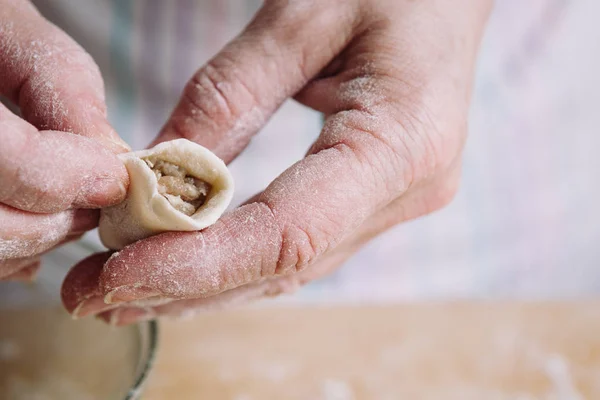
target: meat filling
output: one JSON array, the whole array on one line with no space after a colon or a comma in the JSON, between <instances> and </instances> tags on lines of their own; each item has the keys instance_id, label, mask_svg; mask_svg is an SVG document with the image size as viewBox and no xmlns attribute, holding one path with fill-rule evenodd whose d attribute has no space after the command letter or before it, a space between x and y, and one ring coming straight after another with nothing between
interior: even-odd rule
<instances>
[{"instance_id":1,"label":"meat filling","mask_svg":"<svg viewBox=\"0 0 600 400\"><path fill-rule=\"evenodd\" d=\"M188 174L186 170L182 167L154 157L150 157L143 159L155 174L158 181L158 192L165 197L174 208L183 213L190 216L196 212L206 201L212 187L209 183Z\"/></svg>"}]
</instances>

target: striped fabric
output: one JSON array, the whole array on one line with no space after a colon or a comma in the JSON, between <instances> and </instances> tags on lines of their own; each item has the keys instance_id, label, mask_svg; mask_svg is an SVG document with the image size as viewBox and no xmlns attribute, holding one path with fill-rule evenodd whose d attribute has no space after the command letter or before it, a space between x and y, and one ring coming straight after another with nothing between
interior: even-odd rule
<instances>
[{"instance_id":1,"label":"striped fabric","mask_svg":"<svg viewBox=\"0 0 600 400\"><path fill-rule=\"evenodd\" d=\"M336 274L303 290L296 298L353 301L383 301L438 297L490 296L557 297L600 292L600 210L599 170L600 127L600 49L592 47L600 41L597 17L600 13L600 2L593 0L499 0L497 4L483 45L471 118L471 135L464 157L464 177L461 191L451 206L428 217L396 227L368 245ZM160 129L190 75L240 30L260 5L260 1L186 0L92 0L78 1L76 8L70 0L38 0L40 10L82 44L96 59L106 79L110 119L118 131L135 149L143 148ZM269 181L302 155L319 131L319 115L291 102L286 104L232 167L238 188L235 201L240 202L264 187Z\"/></svg>"}]
</instances>

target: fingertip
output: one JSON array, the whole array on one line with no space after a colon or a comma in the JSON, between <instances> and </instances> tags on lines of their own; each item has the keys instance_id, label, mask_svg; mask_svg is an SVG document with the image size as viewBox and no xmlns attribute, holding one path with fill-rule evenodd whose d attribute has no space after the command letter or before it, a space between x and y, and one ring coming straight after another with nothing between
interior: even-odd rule
<instances>
[{"instance_id":1,"label":"fingertip","mask_svg":"<svg viewBox=\"0 0 600 400\"><path fill-rule=\"evenodd\" d=\"M28 265L25 266L8 276L2 278L2 280L9 281L31 282L35 281L38 272L41 266L41 261L37 260Z\"/></svg>"},{"instance_id":2,"label":"fingertip","mask_svg":"<svg viewBox=\"0 0 600 400\"><path fill-rule=\"evenodd\" d=\"M70 270L64 280L61 289L61 299L64 306L71 315L77 310L77 315L81 314L82 303L86 302L93 298L102 296L99 287L99 277L102 271L104 263L110 256L110 252L105 252L92 255L81 261Z\"/></svg>"},{"instance_id":3,"label":"fingertip","mask_svg":"<svg viewBox=\"0 0 600 400\"><path fill-rule=\"evenodd\" d=\"M142 322L154 319L157 317L157 313L150 307L137 308L131 307L124 307L104 312L97 315L97 319L110 325L111 326L118 327Z\"/></svg>"},{"instance_id":4,"label":"fingertip","mask_svg":"<svg viewBox=\"0 0 600 400\"><path fill-rule=\"evenodd\" d=\"M70 312L73 318L73 319L77 319L92 315L98 314L112 309L116 307L115 305L105 304L103 296L91 296L85 299L78 303L74 309Z\"/></svg>"},{"instance_id":5,"label":"fingertip","mask_svg":"<svg viewBox=\"0 0 600 400\"><path fill-rule=\"evenodd\" d=\"M72 206L80 208L100 208L118 204L124 200L127 194L127 190L129 183L129 174L124 164L116 155L105 148L97 145L90 149L89 157L94 157L93 162L88 161L92 167L90 176L87 180L83 181L79 191L73 201Z\"/></svg>"},{"instance_id":6,"label":"fingertip","mask_svg":"<svg viewBox=\"0 0 600 400\"><path fill-rule=\"evenodd\" d=\"M155 289L145 286L135 284L133 285L127 285L116 288L105 294L104 301L107 304L117 304L127 302L139 301L154 298L161 297L161 292Z\"/></svg>"},{"instance_id":7,"label":"fingertip","mask_svg":"<svg viewBox=\"0 0 600 400\"><path fill-rule=\"evenodd\" d=\"M3 175L15 177L0 188L0 202L20 210L46 214L74 208L100 208L120 203L126 196L129 177L126 167L119 157L95 140L61 131L48 131L38 132L21 125L11 133L16 140L5 142L0 147L0 169Z\"/></svg>"},{"instance_id":8,"label":"fingertip","mask_svg":"<svg viewBox=\"0 0 600 400\"><path fill-rule=\"evenodd\" d=\"M167 232L138 241L124 248L107 261L100 277L100 289L106 296L105 301L112 303L119 303L150 299L156 297L180 299L210 296L223 291L275 274L282 244L281 231L268 207L263 204L256 203L243 206L224 216L216 223L200 232Z\"/></svg>"},{"instance_id":9,"label":"fingertip","mask_svg":"<svg viewBox=\"0 0 600 400\"><path fill-rule=\"evenodd\" d=\"M119 303L145 299L151 297L163 295L157 288L153 288L149 279L150 270L156 265L156 248L157 242L161 242L162 238L170 236L172 233L164 233L146 239L135 242L127 246L118 252L114 253L106 262L99 278L99 284L101 292L105 295L105 301L108 303Z\"/></svg>"}]
</instances>

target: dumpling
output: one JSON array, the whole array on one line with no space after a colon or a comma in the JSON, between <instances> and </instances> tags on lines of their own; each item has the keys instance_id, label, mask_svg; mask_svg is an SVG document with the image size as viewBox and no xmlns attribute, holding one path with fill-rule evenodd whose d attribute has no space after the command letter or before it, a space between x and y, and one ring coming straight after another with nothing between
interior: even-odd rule
<instances>
[{"instance_id":1,"label":"dumpling","mask_svg":"<svg viewBox=\"0 0 600 400\"><path fill-rule=\"evenodd\" d=\"M99 231L101 241L108 248L118 250L135 241L166 231L194 231L203 229L215 223L231 202L234 186L233 179L225 163L209 150L200 145L185 139L178 139L161 143L150 149L120 155L129 174L130 182L127 198L121 204L103 209L100 216Z\"/></svg>"}]
</instances>

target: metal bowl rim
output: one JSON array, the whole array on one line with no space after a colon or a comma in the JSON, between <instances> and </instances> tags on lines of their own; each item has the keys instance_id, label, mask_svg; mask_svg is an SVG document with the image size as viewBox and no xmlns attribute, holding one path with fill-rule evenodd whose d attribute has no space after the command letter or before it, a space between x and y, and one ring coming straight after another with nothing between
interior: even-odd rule
<instances>
[{"instance_id":1,"label":"metal bowl rim","mask_svg":"<svg viewBox=\"0 0 600 400\"><path fill-rule=\"evenodd\" d=\"M135 381L124 400L133 400L137 399L143 390L143 386L144 386L155 362L158 347L159 333L158 323L154 320L143 323L139 327L139 329L143 329L142 325L146 325L148 330L148 338L147 353L144 363L136 377Z\"/></svg>"}]
</instances>

